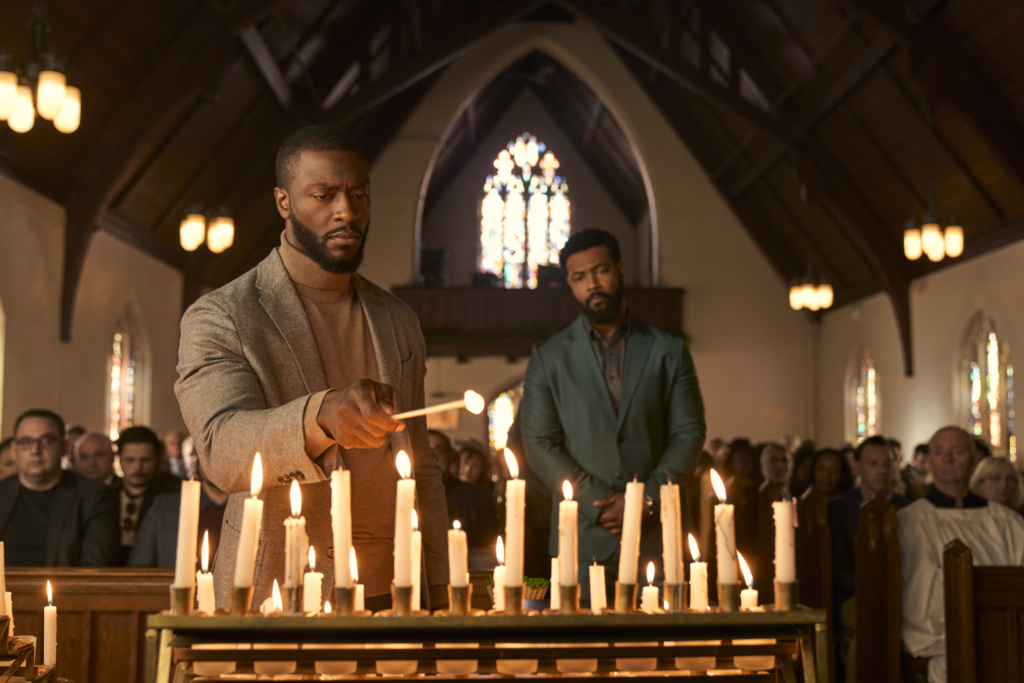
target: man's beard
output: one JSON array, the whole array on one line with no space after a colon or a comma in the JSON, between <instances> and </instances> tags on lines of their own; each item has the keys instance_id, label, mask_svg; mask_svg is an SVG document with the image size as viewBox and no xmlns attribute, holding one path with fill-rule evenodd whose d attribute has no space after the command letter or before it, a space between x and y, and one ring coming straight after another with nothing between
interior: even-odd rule
<instances>
[{"instance_id":1,"label":"man's beard","mask_svg":"<svg viewBox=\"0 0 1024 683\"><path fill-rule=\"evenodd\" d=\"M581 303L577 300L582 312L592 324L608 324L614 321L619 314L624 301L625 291L624 283L620 281L618 288L611 296L603 293L596 293L589 296L586 303ZM588 303L598 297L603 299L607 302L604 308L597 310L591 309Z\"/></svg>"},{"instance_id":2,"label":"man's beard","mask_svg":"<svg viewBox=\"0 0 1024 683\"><path fill-rule=\"evenodd\" d=\"M369 222L362 231L350 225L332 230L322 237L304 225L292 211L290 218L295 237L307 255L325 271L336 274L350 274L356 272L360 266L364 256L369 228ZM337 234L349 231L363 238L355 255L340 257L333 255L326 245L329 239Z\"/></svg>"}]
</instances>

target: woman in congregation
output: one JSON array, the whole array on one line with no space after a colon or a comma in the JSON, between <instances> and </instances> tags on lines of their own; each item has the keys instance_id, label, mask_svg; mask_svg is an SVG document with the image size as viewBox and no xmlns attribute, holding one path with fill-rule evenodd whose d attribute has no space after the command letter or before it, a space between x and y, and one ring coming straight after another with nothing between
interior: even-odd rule
<instances>
[{"instance_id":1,"label":"woman in congregation","mask_svg":"<svg viewBox=\"0 0 1024 683\"><path fill-rule=\"evenodd\" d=\"M970 491L991 501L1001 503L1023 514L1022 509L1024 502L1024 482L1020 473L1007 458L988 456L981 459L975 469L970 481Z\"/></svg>"},{"instance_id":2,"label":"woman in congregation","mask_svg":"<svg viewBox=\"0 0 1024 683\"><path fill-rule=\"evenodd\" d=\"M853 473L848 461L839 451L829 448L818 451L813 460L810 467L811 477L810 476L811 486L806 490L801 498L807 497L812 491L822 493L830 498L837 496L852 490L855 480Z\"/></svg>"}]
</instances>

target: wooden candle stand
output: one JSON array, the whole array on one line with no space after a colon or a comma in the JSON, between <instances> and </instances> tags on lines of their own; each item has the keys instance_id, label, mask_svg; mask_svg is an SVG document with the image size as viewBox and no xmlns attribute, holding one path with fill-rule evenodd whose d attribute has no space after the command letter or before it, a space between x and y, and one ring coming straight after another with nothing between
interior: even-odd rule
<instances>
[{"instance_id":1,"label":"wooden candle stand","mask_svg":"<svg viewBox=\"0 0 1024 683\"><path fill-rule=\"evenodd\" d=\"M32 681L36 683L55 683L57 679L57 665L44 666L35 664L36 654L35 640L13 636L9 636L11 620L10 616L0 616L0 683L8 683L14 675L21 677L26 681Z\"/></svg>"}]
</instances>

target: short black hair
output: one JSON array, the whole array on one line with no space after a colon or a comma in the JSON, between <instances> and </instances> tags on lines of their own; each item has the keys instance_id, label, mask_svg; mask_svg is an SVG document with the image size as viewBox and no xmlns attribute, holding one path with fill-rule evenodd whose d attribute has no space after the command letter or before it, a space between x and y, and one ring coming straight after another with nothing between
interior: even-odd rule
<instances>
[{"instance_id":1,"label":"short black hair","mask_svg":"<svg viewBox=\"0 0 1024 683\"><path fill-rule=\"evenodd\" d=\"M884 437L875 435L864 439L856 448L854 452L854 460L860 463L863 450L866 446L874 446L881 447L888 450L888 442Z\"/></svg>"},{"instance_id":2,"label":"short black hair","mask_svg":"<svg viewBox=\"0 0 1024 683\"><path fill-rule=\"evenodd\" d=\"M152 445L156 457L160 459L163 452L163 444L155 432L150 428L143 426L132 426L121 432L117 440L118 454L123 453L123 449L125 445L133 443L144 443Z\"/></svg>"},{"instance_id":3,"label":"short black hair","mask_svg":"<svg viewBox=\"0 0 1024 683\"><path fill-rule=\"evenodd\" d=\"M887 447L893 447L897 449L902 450L902 446L900 441L890 438L885 440Z\"/></svg>"},{"instance_id":4,"label":"short black hair","mask_svg":"<svg viewBox=\"0 0 1024 683\"><path fill-rule=\"evenodd\" d=\"M341 129L326 125L316 125L303 128L291 134L281 145L277 154L275 168L277 187L285 189L292 178L296 161L302 152L309 151L321 152L326 151L344 151L357 153L365 159L365 154L355 140Z\"/></svg>"},{"instance_id":5,"label":"short black hair","mask_svg":"<svg viewBox=\"0 0 1024 683\"><path fill-rule=\"evenodd\" d=\"M588 228L571 235L559 253L559 263L564 273L568 276L567 263L570 257L576 253L598 246L605 246L608 250L610 256L615 263L619 263L621 259L621 251L618 241L614 235L598 228Z\"/></svg>"},{"instance_id":6,"label":"short black hair","mask_svg":"<svg viewBox=\"0 0 1024 683\"><path fill-rule=\"evenodd\" d=\"M14 437L8 437L0 441L0 452L2 452L13 446Z\"/></svg>"},{"instance_id":7,"label":"short black hair","mask_svg":"<svg viewBox=\"0 0 1024 683\"><path fill-rule=\"evenodd\" d=\"M928 443L919 443L915 448L914 452L915 456L920 453L928 454L929 448Z\"/></svg>"},{"instance_id":8,"label":"short black hair","mask_svg":"<svg viewBox=\"0 0 1024 683\"><path fill-rule=\"evenodd\" d=\"M61 438L65 438L66 434L66 425L64 419L56 413L47 409L31 409L22 413L16 420L14 426L14 431L16 436L19 425L26 419L33 418L39 418L51 420L57 425L59 434Z\"/></svg>"}]
</instances>

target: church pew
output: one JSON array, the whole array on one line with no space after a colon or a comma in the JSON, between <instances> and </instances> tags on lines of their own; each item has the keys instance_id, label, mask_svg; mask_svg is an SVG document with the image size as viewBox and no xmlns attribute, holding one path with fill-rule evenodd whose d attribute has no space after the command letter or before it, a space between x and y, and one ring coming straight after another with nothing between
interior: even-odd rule
<instances>
[{"instance_id":1,"label":"church pew","mask_svg":"<svg viewBox=\"0 0 1024 683\"><path fill-rule=\"evenodd\" d=\"M1019 683L1024 680L1024 601L1024 567L973 567L971 550L958 539L946 544L943 557L947 662L948 680L969 683L980 681L1000 681L1006 683Z\"/></svg>"},{"instance_id":2,"label":"church pew","mask_svg":"<svg viewBox=\"0 0 1024 683\"><path fill-rule=\"evenodd\" d=\"M835 681L835 659L833 630L832 567L831 534L828 515L828 497L817 492L812 489L808 490L797 504L798 525L795 536L796 550L796 569L800 604L827 611L829 627L829 644L828 644L830 679ZM774 535L774 524L771 529ZM771 547L774 554L774 543Z\"/></svg>"},{"instance_id":3,"label":"church pew","mask_svg":"<svg viewBox=\"0 0 1024 683\"><path fill-rule=\"evenodd\" d=\"M6 572L6 587L12 594L16 635L35 635L42 644L42 614L46 601L46 580L51 581L58 613L58 668L60 677L83 683L141 683L144 679L144 645L147 616L169 608L169 587L173 580L173 570L65 568L9 568Z\"/></svg>"}]
</instances>

